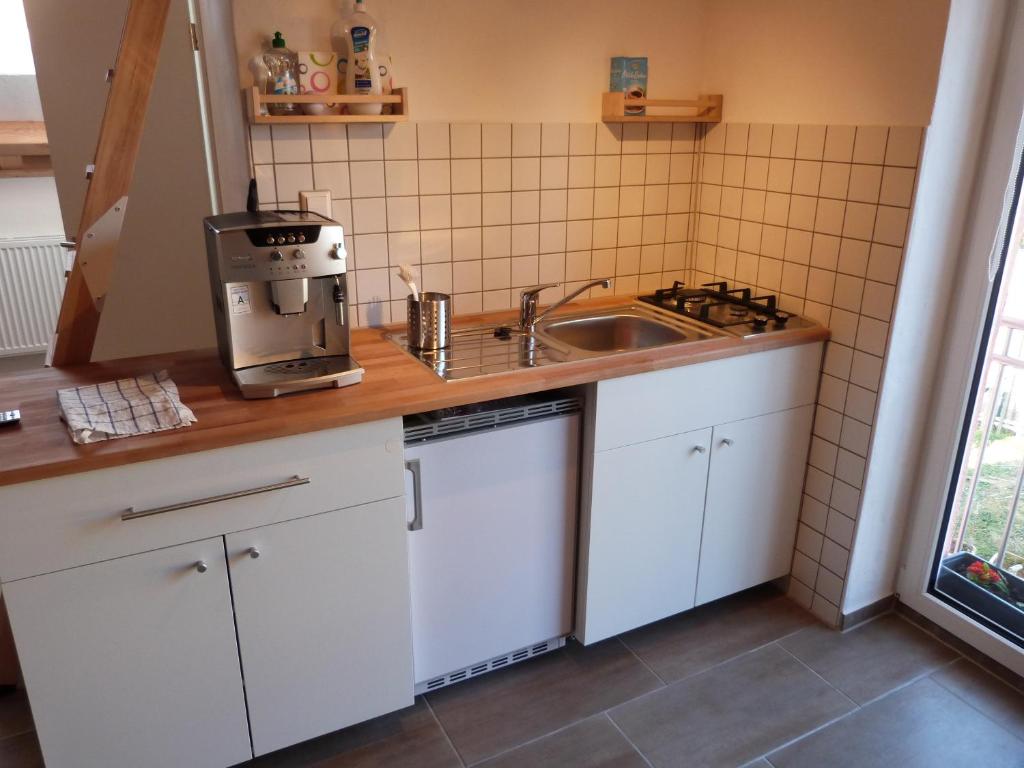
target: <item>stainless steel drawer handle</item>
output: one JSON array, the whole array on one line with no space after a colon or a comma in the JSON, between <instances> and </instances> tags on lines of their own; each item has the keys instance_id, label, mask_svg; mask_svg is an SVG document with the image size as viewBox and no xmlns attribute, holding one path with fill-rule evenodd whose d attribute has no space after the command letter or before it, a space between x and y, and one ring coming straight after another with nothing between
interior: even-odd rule
<instances>
[{"instance_id":1,"label":"stainless steel drawer handle","mask_svg":"<svg viewBox=\"0 0 1024 768\"><path fill-rule=\"evenodd\" d=\"M407 523L408 531L414 531L421 530L423 526L421 479L420 459L412 459L405 462L405 466L408 471L412 473L413 481L413 509L414 515L412 521Z\"/></svg>"},{"instance_id":2,"label":"stainless steel drawer handle","mask_svg":"<svg viewBox=\"0 0 1024 768\"><path fill-rule=\"evenodd\" d=\"M706 450L705 446L701 445L696 445L693 447L693 451L698 454L704 454Z\"/></svg>"},{"instance_id":3,"label":"stainless steel drawer handle","mask_svg":"<svg viewBox=\"0 0 1024 768\"><path fill-rule=\"evenodd\" d=\"M206 573L208 569L208 564L204 561L197 561L194 566L197 572L201 574Z\"/></svg>"},{"instance_id":4,"label":"stainless steel drawer handle","mask_svg":"<svg viewBox=\"0 0 1024 768\"><path fill-rule=\"evenodd\" d=\"M733 445L734 444L734 440L730 438L723 438L721 441L721 445L725 447L729 447Z\"/></svg>"},{"instance_id":5,"label":"stainless steel drawer handle","mask_svg":"<svg viewBox=\"0 0 1024 768\"><path fill-rule=\"evenodd\" d=\"M133 506L121 514L121 520L126 521L204 505L239 498L280 490L310 483L310 478L296 475L285 481L264 486L226 493L189 501L143 510L136 510Z\"/></svg>"},{"instance_id":6,"label":"stainless steel drawer handle","mask_svg":"<svg viewBox=\"0 0 1024 768\"><path fill-rule=\"evenodd\" d=\"M251 559L258 559L261 555L261 551L257 547L253 546L246 551Z\"/></svg>"}]
</instances>

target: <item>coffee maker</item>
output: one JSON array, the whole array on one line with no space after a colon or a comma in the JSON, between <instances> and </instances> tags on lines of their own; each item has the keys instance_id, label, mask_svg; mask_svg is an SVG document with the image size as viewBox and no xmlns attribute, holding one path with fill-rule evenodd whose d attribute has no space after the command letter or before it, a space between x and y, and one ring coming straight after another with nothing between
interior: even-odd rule
<instances>
[{"instance_id":1,"label":"coffee maker","mask_svg":"<svg viewBox=\"0 0 1024 768\"><path fill-rule=\"evenodd\" d=\"M362 380L363 370L349 355L349 328L344 237L341 224L315 213L303 211L258 211L216 215L204 219L210 278L220 355L245 398L265 398L298 391L355 384Z\"/></svg>"}]
</instances>

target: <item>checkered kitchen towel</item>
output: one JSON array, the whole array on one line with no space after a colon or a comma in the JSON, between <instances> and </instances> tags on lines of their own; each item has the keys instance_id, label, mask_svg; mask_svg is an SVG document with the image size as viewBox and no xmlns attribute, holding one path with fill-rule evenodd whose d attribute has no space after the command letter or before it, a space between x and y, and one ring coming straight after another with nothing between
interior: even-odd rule
<instances>
[{"instance_id":1,"label":"checkered kitchen towel","mask_svg":"<svg viewBox=\"0 0 1024 768\"><path fill-rule=\"evenodd\" d=\"M181 402L176 384L169 377L165 370L156 373L99 384L58 390L58 395L61 417L66 423L72 438L77 443L82 444L188 426L197 420L193 412Z\"/></svg>"}]
</instances>

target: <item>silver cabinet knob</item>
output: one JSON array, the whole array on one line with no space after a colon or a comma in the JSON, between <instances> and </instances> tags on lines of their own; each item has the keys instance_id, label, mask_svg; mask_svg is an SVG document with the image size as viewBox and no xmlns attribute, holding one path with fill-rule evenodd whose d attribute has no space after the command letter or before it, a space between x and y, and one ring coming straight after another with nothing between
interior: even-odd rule
<instances>
[{"instance_id":1,"label":"silver cabinet knob","mask_svg":"<svg viewBox=\"0 0 1024 768\"><path fill-rule=\"evenodd\" d=\"M706 450L705 446L701 445L696 445L693 447L693 451L698 454L703 454Z\"/></svg>"},{"instance_id":2,"label":"silver cabinet knob","mask_svg":"<svg viewBox=\"0 0 1024 768\"><path fill-rule=\"evenodd\" d=\"M194 566L196 571L201 574L207 572L208 566L205 561L197 561Z\"/></svg>"},{"instance_id":3,"label":"silver cabinet knob","mask_svg":"<svg viewBox=\"0 0 1024 768\"><path fill-rule=\"evenodd\" d=\"M251 559L257 559L261 556L261 552L257 547L253 546L248 549L247 551Z\"/></svg>"},{"instance_id":4,"label":"silver cabinet knob","mask_svg":"<svg viewBox=\"0 0 1024 768\"><path fill-rule=\"evenodd\" d=\"M729 438L723 438L721 441L721 445L725 447L728 447L733 445L734 443L733 439Z\"/></svg>"}]
</instances>

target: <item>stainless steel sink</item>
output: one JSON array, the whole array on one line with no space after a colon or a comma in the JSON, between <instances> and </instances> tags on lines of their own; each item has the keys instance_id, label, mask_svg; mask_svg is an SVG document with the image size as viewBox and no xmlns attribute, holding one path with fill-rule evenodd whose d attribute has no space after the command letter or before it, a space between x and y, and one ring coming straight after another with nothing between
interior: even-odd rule
<instances>
[{"instance_id":1,"label":"stainless steel sink","mask_svg":"<svg viewBox=\"0 0 1024 768\"><path fill-rule=\"evenodd\" d=\"M537 335L591 355L609 354L702 340L715 337L715 333L703 328L661 313L637 305L619 309L568 316L554 317L539 324L536 329Z\"/></svg>"},{"instance_id":2,"label":"stainless steel sink","mask_svg":"<svg viewBox=\"0 0 1024 768\"><path fill-rule=\"evenodd\" d=\"M621 308L552 316L538 322L532 333L512 325L500 326L492 325L460 329L453 332L451 345L443 350L422 351L409 348L406 333L387 334L389 339L434 371L442 379L449 381L598 357L668 345L722 337L722 332L638 303Z\"/></svg>"}]
</instances>

